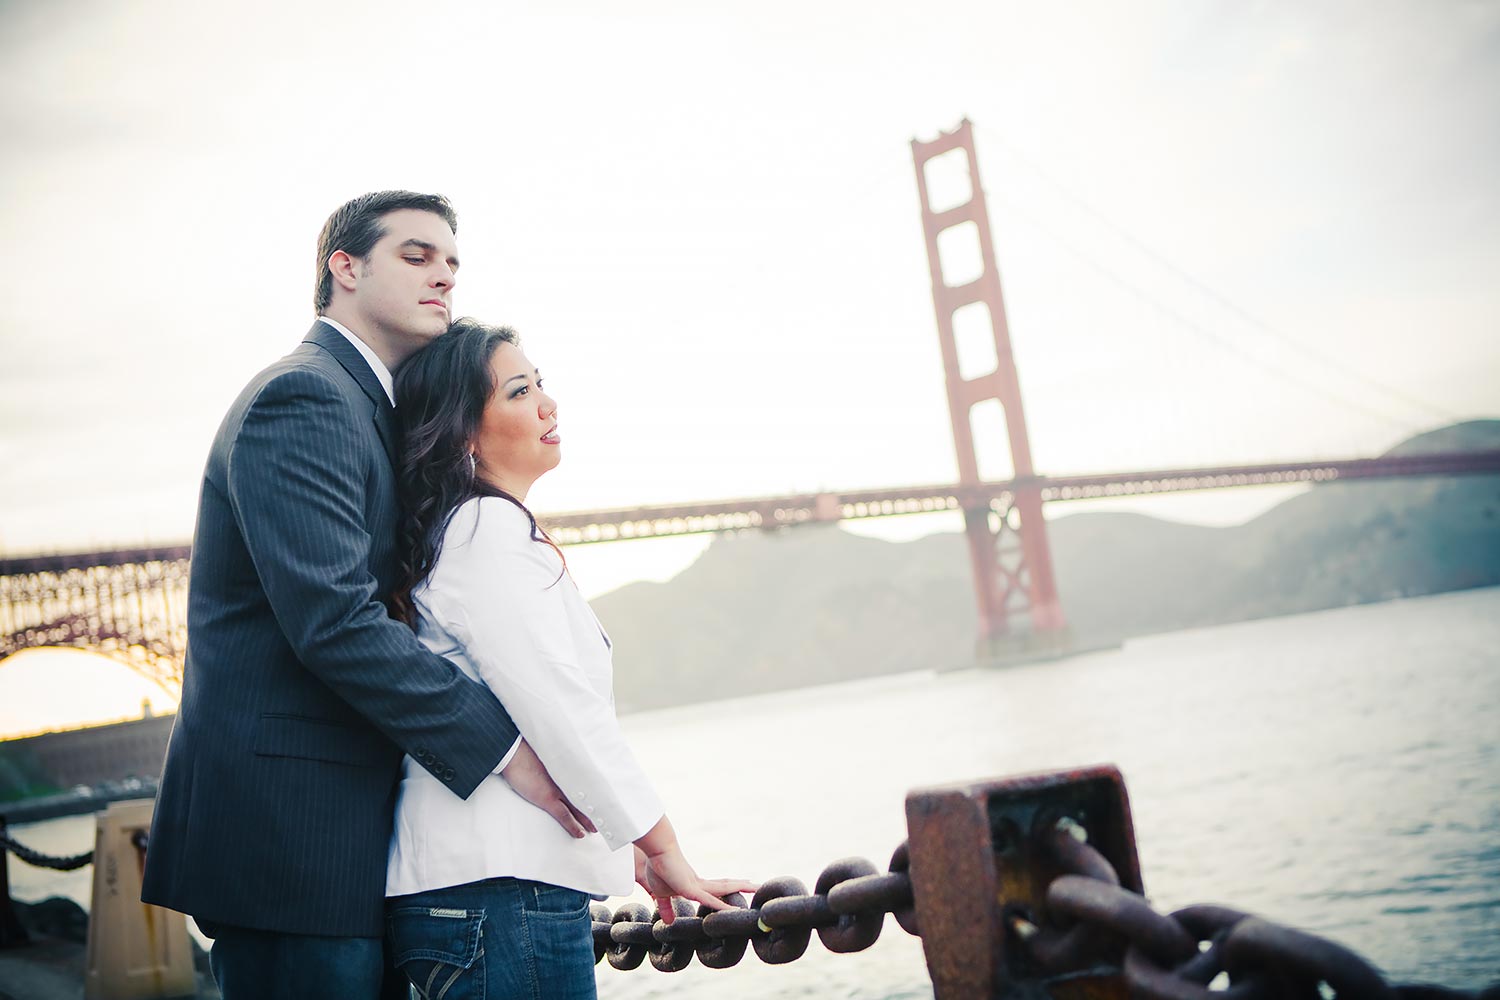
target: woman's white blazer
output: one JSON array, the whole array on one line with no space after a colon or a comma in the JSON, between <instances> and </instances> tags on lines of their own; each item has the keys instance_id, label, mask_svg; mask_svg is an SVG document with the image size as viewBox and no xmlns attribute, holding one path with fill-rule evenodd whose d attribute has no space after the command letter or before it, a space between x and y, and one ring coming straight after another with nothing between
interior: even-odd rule
<instances>
[{"instance_id":1,"label":"woman's white blazer","mask_svg":"<svg viewBox=\"0 0 1500 1000\"><path fill-rule=\"evenodd\" d=\"M538 880L599 895L630 895L635 881L631 843L661 819L663 807L623 737L614 712L609 638L550 545L532 539L528 515L504 498L473 498L458 508L447 526L441 552L429 577L413 594L422 642L492 689L566 796L597 825L598 833L575 841L545 812L521 799L498 774L485 782L466 800L460 799L409 756L404 760L388 863L388 897L504 876Z\"/></svg>"}]
</instances>

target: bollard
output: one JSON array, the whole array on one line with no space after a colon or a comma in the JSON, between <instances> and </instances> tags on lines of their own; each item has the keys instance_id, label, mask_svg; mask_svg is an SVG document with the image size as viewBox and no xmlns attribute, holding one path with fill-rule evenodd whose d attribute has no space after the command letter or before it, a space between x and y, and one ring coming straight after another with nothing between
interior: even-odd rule
<instances>
[{"instance_id":1,"label":"bollard","mask_svg":"<svg viewBox=\"0 0 1500 1000\"><path fill-rule=\"evenodd\" d=\"M1064 871L1055 857L1036 846L1047 838L1037 835L1070 821L1086 831L1090 842L1113 866L1125 888L1140 892L1142 885L1129 808L1122 777L1116 768L1106 765L1067 771L1018 776L973 784L914 790L906 798L912 891L935 1000L1050 998L1057 1000L1123 1000L1127 995L1118 955L1086 969L1055 975L1040 967L1021 944L1020 933L1047 920L1045 894L1052 879Z\"/></svg>"},{"instance_id":2,"label":"bollard","mask_svg":"<svg viewBox=\"0 0 1500 1000\"><path fill-rule=\"evenodd\" d=\"M19 946L29 943L30 939L15 912L9 889L8 870L10 852L4 847L0 845L0 949ZM4 836L7 832L6 816L0 814L0 836Z\"/></svg>"},{"instance_id":3,"label":"bollard","mask_svg":"<svg viewBox=\"0 0 1500 1000\"><path fill-rule=\"evenodd\" d=\"M146 842L154 805L153 799L114 802L97 816L93 895L87 946L86 1000L156 1000L196 995L195 970L185 916L140 902Z\"/></svg>"}]
</instances>

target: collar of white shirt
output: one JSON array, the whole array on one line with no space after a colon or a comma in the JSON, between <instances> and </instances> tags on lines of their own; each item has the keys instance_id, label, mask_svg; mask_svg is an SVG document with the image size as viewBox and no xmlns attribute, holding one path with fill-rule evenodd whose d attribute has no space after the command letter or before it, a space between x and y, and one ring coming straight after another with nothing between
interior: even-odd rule
<instances>
[{"instance_id":1,"label":"collar of white shirt","mask_svg":"<svg viewBox=\"0 0 1500 1000\"><path fill-rule=\"evenodd\" d=\"M359 352L366 361L381 384L393 407L395 403L392 374L371 348L352 332L341 324L325 316L318 316L319 320L333 328L348 340Z\"/></svg>"}]
</instances>

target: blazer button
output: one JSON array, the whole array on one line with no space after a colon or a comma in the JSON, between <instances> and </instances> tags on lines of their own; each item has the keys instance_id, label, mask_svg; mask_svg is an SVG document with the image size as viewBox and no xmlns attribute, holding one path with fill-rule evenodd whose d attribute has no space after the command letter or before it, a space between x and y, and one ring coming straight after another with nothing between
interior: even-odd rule
<instances>
[{"instance_id":1,"label":"blazer button","mask_svg":"<svg viewBox=\"0 0 1500 1000\"><path fill-rule=\"evenodd\" d=\"M455 771L450 767L444 769L442 776L443 780L450 783L455 777Z\"/></svg>"}]
</instances>

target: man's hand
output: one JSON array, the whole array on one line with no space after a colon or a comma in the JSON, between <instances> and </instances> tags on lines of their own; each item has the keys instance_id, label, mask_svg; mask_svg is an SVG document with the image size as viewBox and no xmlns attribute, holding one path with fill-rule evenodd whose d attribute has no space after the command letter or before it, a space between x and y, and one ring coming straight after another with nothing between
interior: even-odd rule
<instances>
[{"instance_id":1,"label":"man's hand","mask_svg":"<svg viewBox=\"0 0 1500 1000\"><path fill-rule=\"evenodd\" d=\"M523 739L507 765L503 768L501 775L522 798L546 812L575 839L584 837L588 833L597 832L595 825L567 800L531 747Z\"/></svg>"}]
</instances>

